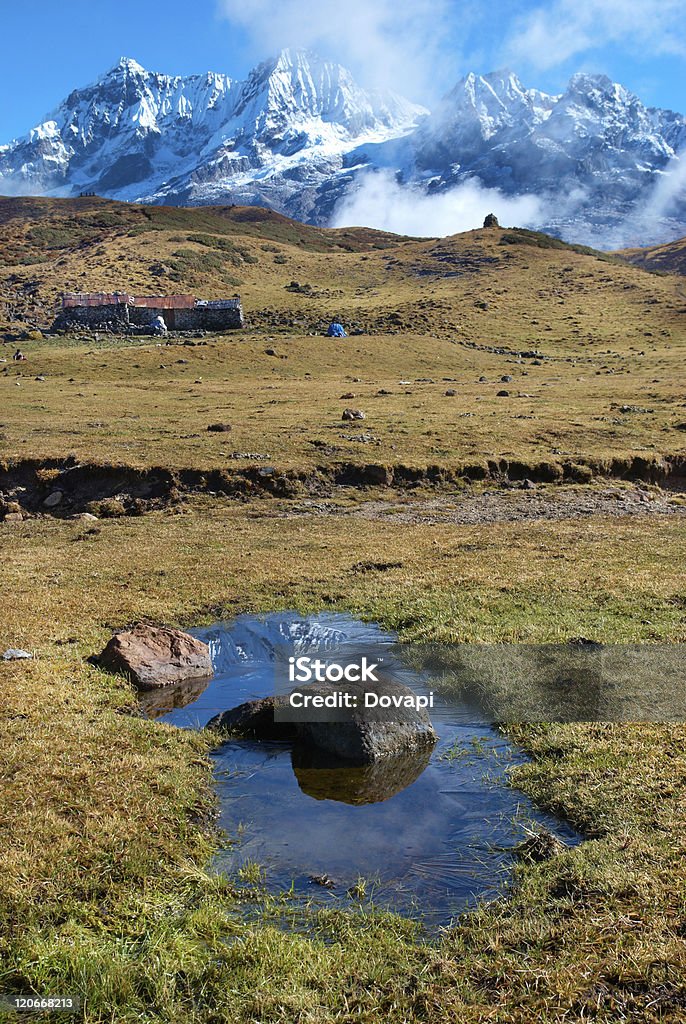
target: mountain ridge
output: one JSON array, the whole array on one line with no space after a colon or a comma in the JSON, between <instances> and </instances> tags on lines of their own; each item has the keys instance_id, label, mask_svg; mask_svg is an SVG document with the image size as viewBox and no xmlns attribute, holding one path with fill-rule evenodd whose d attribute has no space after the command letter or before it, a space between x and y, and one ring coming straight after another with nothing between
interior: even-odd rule
<instances>
[{"instance_id":1,"label":"mountain ridge","mask_svg":"<svg viewBox=\"0 0 686 1024\"><path fill-rule=\"evenodd\" d=\"M509 196L538 196L540 213L534 226L575 241L612 248L661 242L686 232L686 197L681 186L684 165L678 156L686 150L686 117L673 111L645 106L636 95L604 75L575 74L560 95L526 87L510 69L464 76L431 112L392 92L364 91L344 67L307 51L287 49L256 66L243 81L215 71L183 77L150 72L132 58L124 57L91 85L72 91L39 126L0 148L0 191L16 194L73 195L90 190L109 198L176 205L231 203L263 205L308 223L328 224L346 199L364 187L366 176L380 171L422 195L445 195L469 181Z\"/></svg>"}]
</instances>

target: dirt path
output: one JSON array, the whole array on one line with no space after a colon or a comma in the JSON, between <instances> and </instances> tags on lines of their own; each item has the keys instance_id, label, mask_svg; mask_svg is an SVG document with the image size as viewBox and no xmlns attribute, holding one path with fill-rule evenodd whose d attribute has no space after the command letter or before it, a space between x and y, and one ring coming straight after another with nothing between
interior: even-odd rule
<instances>
[{"instance_id":1,"label":"dirt path","mask_svg":"<svg viewBox=\"0 0 686 1024\"><path fill-rule=\"evenodd\" d=\"M519 490L493 490L475 494L400 497L395 500L368 500L348 507L332 502L313 499L294 502L287 507L258 513L261 517L290 518L298 516L341 516L370 520L388 519L394 523L453 524L478 524L515 521L556 520L603 515L622 517L637 515L686 515L686 505L676 504L674 494L653 489L610 487L602 489L558 488L539 492Z\"/></svg>"}]
</instances>

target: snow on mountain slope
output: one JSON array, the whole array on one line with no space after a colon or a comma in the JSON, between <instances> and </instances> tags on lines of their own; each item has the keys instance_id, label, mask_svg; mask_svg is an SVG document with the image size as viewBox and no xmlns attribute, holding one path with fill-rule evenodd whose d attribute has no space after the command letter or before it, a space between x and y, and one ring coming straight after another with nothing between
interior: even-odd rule
<instances>
[{"instance_id":1,"label":"snow on mountain slope","mask_svg":"<svg viewBox=\"0 0 686 1024\"><path fill-rule=\"evenodd\" d=\"M298 169L305 159L314 175L314 184L341 164L341 154L366 138L380 140L408 132L426 111L395 94L364 93L344 68L305 52L285 50L275 59L257 66L243 83L218 74L180 78L148 72L135 61L124 58L93 85L73 92L43 123L21 139L0 148L0 185L9 191L67 195L90 190L112 198L180 202L227 201L233 188L255 179L258 192L261 182L279 173L291 173L295 187L279 189L288 195L297 189Z\"/></svg>"},{"instance_id":2,"label":"snow on mountain slope","mask_svg":"<svg viewBox=\"0 0 686 1024\"><path fill-rule=\"evenodd\" d=\"M545 207L544 227L572 240L612 247L635 237L634 232L670 236L686 221L686 197L675 195L650 225L643 215L662 179L678 165L678 154L686 150L686 118L673 112L646 108L634 94L602 75L575 74L564 93L556 97L525 88L510 71L483 76L468 75L445 99L440 109L419 128L413 139L415 173L432 179L433 190L444 191L475 177L486 187L497 188L509 195L537 194Z\"/></svg>"},{"instance_id":3,"label":"snow on mountain slope","mask_svg":"<svg viewBox=\"0 0 686 1024\"><path fill-rule=\"evenodd\" d=\"M0 147L0 192L69 195L91 190L112 198L159 203L244 203L265 205L308 222L327 223L336 209L377 170L426 196L445 195L465 184L495 188L507 196L538 196L543 227L571 239L609 247L658 241L686 232L685 160L686 120L681 114L645 107L634 94L602 75L575 74L562 94L554 96L526 87L510 71L465 76L431 113L395 94L363 91L344 67L303 51L285 50L275 58L258 65L243 82L213 73L183 77L152 73L125 57L93 85L75 91L40 125L20 139Z\"/></svg>"},{"instance_id":4,"label":"snow on mountain slope","mask_svg":"<svg viewBox=\"0 0 686 1024\"><path fill-rule=\"evenodd\" d=\"M93 85L73 92L41 125L24 138L0 148L0 172L3 178L10 178L16 190L24 185L47 193L72 194L82 189L96 189L107 195L116 195L131 185L162 173L173 160L193 153L193 139L208 141L227 118L232 95L232 82L227 76L215 74L182 78L149 73L133 60L123 58L120 62Z\"/></svg>"}]
</instances>

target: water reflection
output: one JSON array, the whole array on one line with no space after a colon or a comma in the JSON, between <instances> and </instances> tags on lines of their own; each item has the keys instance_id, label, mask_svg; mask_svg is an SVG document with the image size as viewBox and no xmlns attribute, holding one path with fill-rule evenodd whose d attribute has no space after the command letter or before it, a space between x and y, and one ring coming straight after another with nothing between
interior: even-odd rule
<instances>
[{"instance_id":1,"label":"water reflection","mask_svg":"<svg viewBox=\"0 0 686 1024\"><path fill-rule=\"evenodd\" d=\"M523 761L523 755L473 709L463 695L437 688L437 704L431 715L439 740L434 750L405 758L385 759L373 766L355 767L292 744L228 740L213 755L220 808L219 824L234 841L216 857L216 869L232 874L249 861L263 866L270 888L337 904L349 902L348 890L363 876L373 901L397 911L420 916L433 926L448 923L468 906L502 892L513 868L511 850L524 836L520 823L538 822L572 845L580 838L562 822L537 810L523 795L507 786L509 768ZM162 718L183 727L200 728L221 711L274 692L275 665L285 652L376 650L399 672L401 682L424 694L433 681L393 650L397 638L372 625L357 622L348 616L328 614L308 617L284 613L261 617L247 616L194 633L210 645L216 676L183 707L187 694L168 695L174 706ZM312 885L311 878L324 875L334 882L330 889Z\"/></svg>"},{"instance_id":2,"label":"water reflection","mask_svg":"<svg viewBox=\"0 0 686 1024\"><path fill-rule=\"evenodd\" d=\"M395 757L386 757L374 763L358 766L313 747L296 744L293 748L291 758L294 775L302 792L317 800L334 800L353 805L358 805L382 802L402 791L415 782L430 763L432 749L428 748Z\"/></svg>"},{"instance_id":3,"label":"water reflection","mask_svg":"<svg viewBox=\"0 0 686 1024\"><path fill-rule=\"evenodd\" d=\"M181 709L196 702L210 685L212 677L204 677L182 681L152 690L142 690L138 692L138 699L141 710L150 718L157 719L177 709Z\"/></svg>"}]
</instances>

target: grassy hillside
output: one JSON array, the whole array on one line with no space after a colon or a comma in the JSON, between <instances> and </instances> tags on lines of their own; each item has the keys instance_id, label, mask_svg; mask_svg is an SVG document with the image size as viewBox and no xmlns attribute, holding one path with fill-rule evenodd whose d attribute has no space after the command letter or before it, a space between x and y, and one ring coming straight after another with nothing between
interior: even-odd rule
<instances>
[{"instance_id":1,"label":"grassy hillside","mask_svg":"<svg viewBox=\"0 0 686 1024\"><path fill-rule=\"evenodd\" d=\"M290 467L340 459L428 464L498 456L528 460L559 457L601 457L645 451L673 454L685 450L680 372L685 337L681 280L657 276L533 232L495 229L473 231L439 240L411 240L365 229L326 230L307 227L262 209L141 207L93 200L35 200L0 201L0 270L7 348L20 336L27 364L5 364L0 380L4 413L0 453L5 458L75 456L134 463L216 467L236 453L253 453ZM94 336L88 333L45 342L35 330L48 326L60 290L128 290L140 294L186 291L209 297L241 293L247 330L178 348ZM342 343L320 335L332 316L340 316L355 334ZM363 409L364 424L341 423L346 405ZM230 435L207 435L207 425L227 420L234 428Z\"/></svg>"},{"instance_id":2,"label":"grassy hillside","mask_svg":"<svg viewBox=\"0 0 686 1024\"><path fill-rule=\"evenodd\" d=\"M196 291L209 299L224 296L246 286L251 297L259 289L289 282L288 271L299 269L300 253L308 266L321 267L324 254L363 253L401 245L404 240L386 233L362 229L323 230L303 225L273 212L254 207L185 208L131 205L92 198L69 200L0 198L0 315L7 323L17 316L39 327L50 323L56 298L62 290L99 291L126 290L141 294L166 294L182 291Z\"/></svg>"},{"instance_id":3,"label":"grassy hillside","mask_svg":"<svg viewBox=\"0 0 686 1024\"><path fill-rule=\"evenodd\" d=\"M650 271L671 274L686 275L686 238L681 238L664 244L645 248L624 250L616 254L634 265Z\"/></svg>"}]
</instances>

